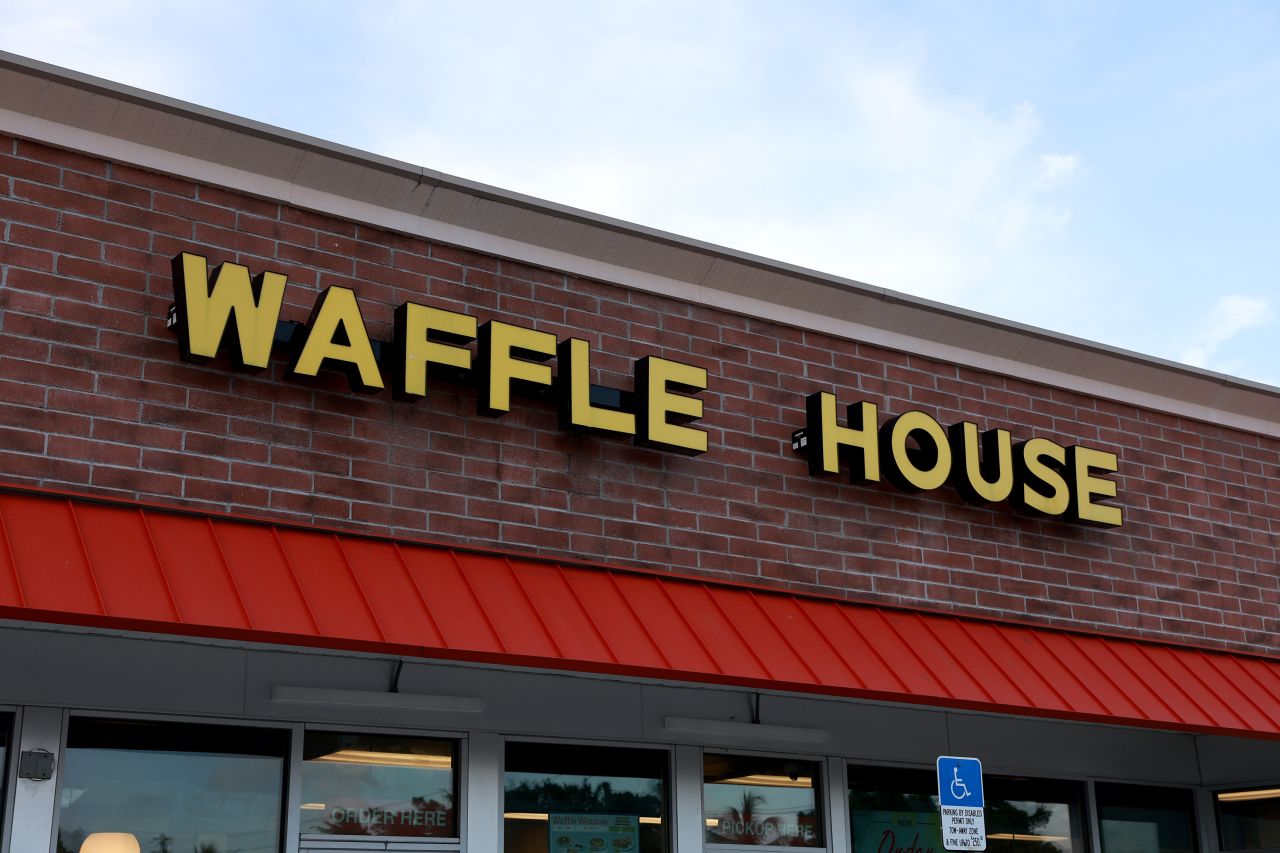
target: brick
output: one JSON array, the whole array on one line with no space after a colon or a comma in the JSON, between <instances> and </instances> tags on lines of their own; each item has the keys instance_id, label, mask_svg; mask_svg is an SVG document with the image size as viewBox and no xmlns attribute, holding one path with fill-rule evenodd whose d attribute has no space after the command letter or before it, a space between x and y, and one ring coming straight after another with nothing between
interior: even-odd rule
<instances>
[{"instance_id":1,"label":"brick","mask_svg":"<svg viewBox=\"0 0 1280 853\"><path fill-rule=\"evenodd\" d=\"M106 202L100 198L72 192L28 181L14 179L12 193L16 199L33 202L44 207L101 217L105 214Z\"/></svg>"},{"instance_id":2,"label":"brick","mask_svg":"<svg viewBox=\"0 0 1280 853\"><path fill-rule=\"evenodd\" d=\"M205 244L216 247L224 253L231 253L238 260L240 253L263 256L274 254L276 242L271 239L225 227L198 222L195 226L195 239ZM251 269L251 274L257 275L265 270L259 269Z\"/></svg>"},{"instance_id":3,"label":"brick","mask_svg":"<svg viewBox=\"0 0 1280 853\"><path fill-rule=\"evenodd\" d=\"M78 193L97 196L109 201L145 207L151 205L152 193L145 189L107 180L101 177L88 175L66 170L63 174L62 184L63 188Z\"/></svg>"},{"instance_id":4,"label":"brick","mask_svg":"<svg viewBox=\"0 0 1280 853\"><path fill-rule=\"evenodd\" d=\"M4 330L8 334L32 338L43 341L67 343L79 346L90 347L95 346L99 338L99 332L94 328L51 319L12 312L6 312L3 318Z\"/></svg>"},{"instance_id":5,"label":"brick","mask_svg":"<svg viewBox=\"0 0 1280 853\"><path fill-rule=\"evenodd\" d=\"M9 229L9 240L15 243L56 253L74 255L78 257L101 260L102 248L98 241L82 238L56 231L35 228L14 222Z\"/></svg>"},{"instance_id":6,"label":"brick","mask_svg":"<svg viewBox=\"0 0 1280 853\"><path fill-rule=\"evenodd\" d=\"M0 470L5 471L5 478L7 482L24 481L41 485L83 485L88 482L92 468L86 463L73 460L51 458L42 454L27 454L16 452L0 447Z\"/></svg>"},{"instance_id":7,"label":"brick","mask_svg":"<svg viewBox=\"0 0 1280 853\"><path fill-rule=\"evenodd\" d=\"M267 489L248 487L241 483L234 483L188 478L183 481L182 496L190 501L216 505L223 509L242 512L247 509L260 510L268 506L270 493Z\"/></svg>"},{"instance_id":8,"label":"brick","mask_svg":"<svg viewBox=\"0 0 1280 853\"><path fill-rule=\"evenodd\" d=\"M49 146L33 141L18 139L15 152L18 157L50 164L90 175L104 176L107 172L107 162L95 157Z\"/></svg>"},{"instance_id":9,"label":"brick","mask_svg":"<svg viewBox=\"0 0 1280 853\"><path fill-rule=\"evenodd\" d=\"M14 178L55 187L61 184L62 177L62 169L57 165L4 154L0 154L0 173Z\"/></svg>"},{"instance_id":10,"label":"brick","mask_svg":"<svg viewBox=\"0 0 1280 853\"><path fill-rule=\"evenodd\" d=\"M0 374L10 381L52 386L60 390L91 391L95 385L95 375L90 371L60 367L41 362L23 360L0 355Z\"/></svg>"},{"instance_id":11,"label":"brick","mask_svg":"<svg viewBox=\"0 0 1280 853\"><path fill-rule=\"evenodd\" d=\"M350 518L350 503L346 501L313 494L301 494L293 492L274 490L270 494L270 508L277 509L315 519L346 520Z\"/></svg>"},{"instance_id":12,"label":"brick","mask_svg":"<svg viewBox=\"0 0 1280 853\"><path fill-rule=\"evenodd\" d=\"M62 215L57 209L20 201L12 198L0 197L0 220L14 222L20 222L39 228L53 229L58 227L59 220Z\"/></svg>"},{"instance_id":13,"label":"brick","mask_svg":"<svg viewBox=\"0 0 1280 853\"><path fill-rule=\"evenodd\" d=\"M194 226L190 220L182 217L166 214L155 210L118 203L109 203L106 208L106 217L109 221L183 239L189 239L193 236ZM195 251L192 247L186 251Z\"/></svg>"},{"instance_id":14,"label":"brick","mask_svg":"<svg viewBox=\"0 0 1280 853\"><path fill-rule=\"evenodd\" d=\"M164 193L153 193L151 209L160 213L168 214L195 222L223 228L234 228L238 213L228 208L209 204L179 195Z\"/></svg>"},{"instance_id":15,"label":"brick","mask_svg":"<svg viewBox=\"0 0 1280 853\"><path fill-rule=\"evenodd\" d=\"M135 446L108 443L63 435L50 435L48 442L48 453L51 457L69 459L86 462L96 465L104 464L125 468L137 468L142 455L141 450Z\"/></svg>"}]
</instances>

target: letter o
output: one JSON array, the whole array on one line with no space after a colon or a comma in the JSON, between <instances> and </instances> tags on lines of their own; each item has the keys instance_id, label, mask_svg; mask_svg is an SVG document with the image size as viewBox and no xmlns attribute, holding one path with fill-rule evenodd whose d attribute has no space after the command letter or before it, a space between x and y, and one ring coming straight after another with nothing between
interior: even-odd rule
<instances>
[{"instance_id":1,"label":"letter o","mask_svg":"<svg viewBox=\"0 0 1280 853\"><path fill-rule=\"evenodd\" d=\"M881 441L887 464L882 466L893 483L905 491L925 491L939 488L949 480L952 464L952 455L947 433L934 418L923 412L909 411L887 422L882 429L888 432L887 441ZM920 451L914 454L909 451L908 440L915 432Z\"/></svg>"}]
</instances>

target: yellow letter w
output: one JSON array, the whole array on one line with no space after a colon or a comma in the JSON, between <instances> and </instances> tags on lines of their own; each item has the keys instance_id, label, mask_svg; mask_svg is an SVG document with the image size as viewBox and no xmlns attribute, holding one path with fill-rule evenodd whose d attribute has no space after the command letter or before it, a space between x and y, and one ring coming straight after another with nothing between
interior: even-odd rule
<instances>
[{"instance_id":1,"label":"yellow letter w","mask_svg":"<svg viewBox=\"0 0 1280 853\"><path fill-rule=\"evenodd\" d=\"M177 322L182 359L201 363L216 356L230 325L235 329L232 336L238 345L231 348L231 355L238 367L256 369L267 368L283 299L286 277L280 273L265 272L251 280L246 266L225 262L216 268L210 282L206 257L183 252L173 260Z\"/></svg>"}]
</instances>

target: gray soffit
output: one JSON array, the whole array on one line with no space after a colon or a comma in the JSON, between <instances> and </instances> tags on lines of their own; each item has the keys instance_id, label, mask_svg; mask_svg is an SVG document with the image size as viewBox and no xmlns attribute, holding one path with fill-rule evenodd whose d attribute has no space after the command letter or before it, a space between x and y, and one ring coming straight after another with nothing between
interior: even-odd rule
<instances>
[{"instance_id":1,"label":"gray soffit","mask_svg":"<svg viewBox=\"0 0 1280 853\"><path fill-rule=\"evenodd\" d=\"M680 299L1230 427L1280 437L1280 389L1022 325L529 197L0 52L0 131L233 189L343 218Z\"/></svg>"}]
</instances>

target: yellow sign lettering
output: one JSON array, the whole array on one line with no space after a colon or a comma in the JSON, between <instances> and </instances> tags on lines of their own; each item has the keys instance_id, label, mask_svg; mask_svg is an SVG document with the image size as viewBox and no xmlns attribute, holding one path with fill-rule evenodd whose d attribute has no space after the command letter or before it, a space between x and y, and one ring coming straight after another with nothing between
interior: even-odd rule
<instances>
[{"instance_id":1,"label":"yellow sign lettering","mask_svg":"<svg viewBox=\"0 0 1280 853\"><path fill-rule=\"evenodd\" d=\"M1114 481L1094 476L1093 471L1116 472L1118 467L1117 454L1079 446L1068 449L1067 468L1069 475L1073 477L1073 486L1069 513L1073 519L1084 523L1107 527L1121 526L1124 516L1120 508L1101 504L1097 501L1117 497L1117 485Z\"/></svg>"},{"instance_id":2,"label":"yellow sign lettering","mask_svg":"<svg viewBox=\"0 0 1280 853\"><path fill-rule=\"evenodd\" d=\"M936 420L923 412L910 411L889 420L882 429L882 452L885 456L883 464L891 481L902 490L910 492L936 489L946 483L950 476L952 457L946 433ZM916 442L914 448L910 442L914 437Z\"/></svg>"},{"instance_id":3,"label":"yellow sign lettering","mask_svg":"<svg viewBox=\"0 0 1280 853\"><path fill-rule=\"evenodd\" d=\"M1013 496L1015 506L1033 514L1051 516L1060 516L1066 513L1070 505L1070 489L1063 473L1066 461L1066 449L1045 438L1033 438L1019 445L1017 455L1017 482Z\"/></svg>"},{"instance_id":4,"label":"yellow sign lettering","mask_svg":"<svg viewBox=\"0 0 1280 853\"><path fill-rule=\"evenodd\" d=\"M997 429L979 433L977 424L962 422L949 427L949 435L953 455L956 460L952 473L952 482L960 493L972 503L979 504L1000 502L1008 499L1013 490L1014 482L1011 435L1007 430Z\"/></svg>"},{"instance_id":5,"label":"yellow sign lettering","mask_svg":"<svg viewBox=\"0 0 1280 853\"><path fill-rule=\"evenodd\" d=\"M657 447L691 455L705 452L709 446L706 431L684 425L703 416L703 401L688 395L707 388L707 371L703 368L651 356L638 360L635 367L635 383L637 426L636 443L643 446Z\"/></svg>"},{"instance_id":6,"label":"yellow sign lettering","mask_svg":"<svg viewBox=\"0 0 1280 853\"><path fill-rule=\"evenodd\" d=\"M395 311L393 346L393 393L400 399L417 399L425 396L428 374L434 372L455 382L464 377L472 365L471 351L465 347L477 337L477 320L471 316L412 303L404 303Z\"/></svg>"},{"instance_id":7,"label":"yellow sign lettering","mask_svg":"<svg viewBox=\"0 0 1280 853\"><path fill-rule=\"evenodd\" d=\"M558 345L557 354L559 370L561 423L563 428L576 431L605 432L626 435L636 435L636 419L634 414L593 405L591 401L590 366L590 346L587 341L579 339L566 339Z\"/></svg>"},{"instance_id":8,"label":"yellow sign lettering","mask_svg":"<svg viewBox=\"0 0 1280 853\"><path fill-rule=\"evenodd\" d=\"M189 253L182 253L173 260L175 282L176 322L182 359L197 362L208 361L216 356L230 328L235 345L229 348L233 359L239 367L257 370L267 367L278 322L287 278L279 273L265 272L252 280L246 267L231 263L218 265L210 282L206 257Z\"/></svg>"},{"instance_id":9,"label":"yellow sign lettering","mask_svg":"<svg viewBox=\"0 0 1280 853\"><path fill-rule=\"evenodd\" d=\"M479 413L490 416L499 416L509 411L512 386L518 383L527 386L552 386L552 375L550 366L544 363L556 354L556 340L555 335L497 321L491 321L481 326L479 332L479 362L480 384L478 399Z\"/></svg>"},{"instance_id":10,"label":"yellow sign lettering","mask_svg":"<svg viewBox=\"0 0 1280 853\"><path fill-rule=\"evenodd\" d=\"M371 393L382 389L384 385L354 292L346 287L332 286L322 292L315 305L308 323L303 344L290 369L292 375L315 377L327 361L346 374L352 390L363 393Z\"/></svg>"},{"instance_id":11,"label":"yellow sign lettering","mask_svg":"<svg viewBox=\"0 0 1280 853\"><path fill-rule=\"evenodd\" d=\"M847 419L849 426L838 426L836 414L837 405L835 396L825 391L810 395L806 400L807 426L807 440L810 444L809 465L811 475L838 473L842 457L848 458L852 482L880 480L879 465L879 435L877 429L877 407L866 401L848 407Z\"/></svg>"}]
</instances>

